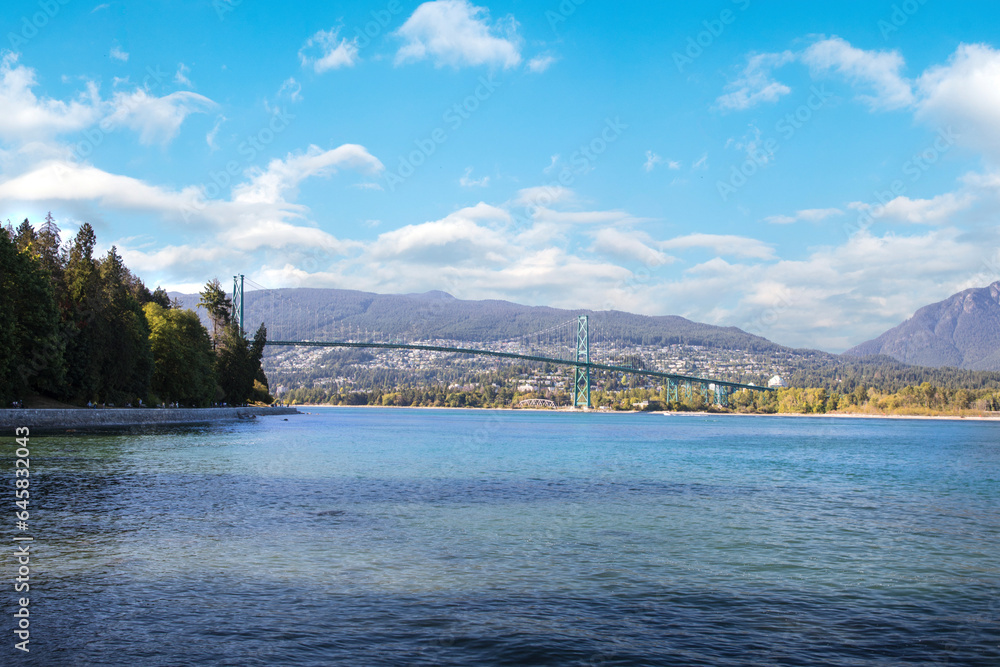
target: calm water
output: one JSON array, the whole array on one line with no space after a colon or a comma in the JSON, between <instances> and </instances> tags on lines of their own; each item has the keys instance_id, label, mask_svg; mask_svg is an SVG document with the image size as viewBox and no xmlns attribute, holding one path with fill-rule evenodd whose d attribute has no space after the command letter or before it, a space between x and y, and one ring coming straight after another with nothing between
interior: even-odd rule
<instances>
[{"instance_id":1,"label":"calm water","mask_svg":"<svg viewBox=\"0 0 1000 667\"><path fill-rule=\"evenodd\" d=\"M12 649L10 614L6 614L0 664L250 665L542 665L948 664L1000 666L1000 424L953 422L347 409L311 409L311 415L128 435L98 434L35 439L32 451L32 514L37 576L32 592L32 652L26 661Z\"/></svg>"}]
</instances>

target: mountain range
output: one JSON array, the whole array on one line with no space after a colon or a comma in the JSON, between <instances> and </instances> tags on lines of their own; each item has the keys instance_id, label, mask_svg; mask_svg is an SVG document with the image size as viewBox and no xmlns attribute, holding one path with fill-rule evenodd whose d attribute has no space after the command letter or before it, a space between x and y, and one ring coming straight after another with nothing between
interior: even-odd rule
<instances>
[{"instance_id":1,"label":"mountain range","mask_svg":"<svg viewBox=\"0 0 1000 667\"><path fill-rule=\"evenodd\" d=\"M1000 371L1000 280L987 287L967 289L944 300L921 308L909 319L878 337L846 351L844 356L865 357L875 355L885 355L907 364L934 367L953 367L981 371Z\"/></svg>"},{"instance_id":2,"label":"mountain range","mask_svg":"<svg viewBox=\"0 0 1000 667\"><path fill-rule=\"evenodd\" d=\"M270 340L320 340L325 333L357 330L412 340L442 339L469 342L486 342L506 340L554 328L576 319L578 315L589 315L591 335L613 336L627 342L646 345L684 344L762 352L775 352L787 349L764 338L747 333L735 327L722 327L694 322L678 316L647 316L618 311L566 310L541 306L527 306L499 300L460 300L444 292L436 291L419 294L387 295L348 290L304 288L293 288L259 292L245 292L246 328L252 330L262 319L267 325ZM196 307L200 296L171 293L186 308L197 310L205 322L208 314Z\"/></svg>"}]
</instances>

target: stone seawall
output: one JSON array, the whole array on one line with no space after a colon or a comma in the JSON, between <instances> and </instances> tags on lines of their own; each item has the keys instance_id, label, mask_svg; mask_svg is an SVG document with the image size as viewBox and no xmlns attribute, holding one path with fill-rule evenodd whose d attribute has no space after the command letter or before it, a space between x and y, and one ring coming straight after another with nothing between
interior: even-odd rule
<instances>
[{"instance_id":1,"label":"stone seawall","mask_svg":"<svg viewBox=\"0 0 1000 667\"><path fill-rule=\"evenodd\" d=\"M173 408L43 409L0 409L0 428L7 429L25 426L33 431L117 427L131 427L191 424L253 418L259 416L290 415L302 414L292 407L242 407L238 408L209 408L197 409Z\"/></svg>"}]
</instances>

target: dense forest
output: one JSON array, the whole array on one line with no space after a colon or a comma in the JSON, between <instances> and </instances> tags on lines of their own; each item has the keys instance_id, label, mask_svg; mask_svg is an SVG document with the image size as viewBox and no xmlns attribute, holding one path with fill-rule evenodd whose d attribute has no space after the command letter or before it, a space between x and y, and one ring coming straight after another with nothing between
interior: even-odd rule
<instances>
[{"instance_id":1,"label":"dense forest","mask_svg":"<svg viewBox=\"0 0 1000 667\"><path fill-rule=\"evenodd\" d=\"M906 387L927 382L936 386L971 389L1000 389L1000 372L975 371L952 367L935 368L909 365L883 355L857 358L817 352L813 354L806 354L791 361L784 376L789 386L826 388L830 392L849 393L861 387L874 387L880 391L894 393Z\"/></svg>"},{"instance_id":2,"label":"dense forest","mask_svg":"<svg viewBox=\"0 0 1000 667\"><path fill-rule=\"evenodd\" d=\"M215 325L211 336L194 311L181 309L160 287L152 291L127 268L114 246L102 257L95 257L96 233L86 222L72 239L63 244L58 226L50 213L37 231L26 218L16 229L8 223L0 232L0 382L0 406L23 405L41 396L74 405L143 406L170 404L199 407L220 403L238 405L253 401L271 402L261 364L267 331L262 327L250 341L231 319L231 304L217 281L209 282L200 297Z\"/></svg>"}]
</instances>

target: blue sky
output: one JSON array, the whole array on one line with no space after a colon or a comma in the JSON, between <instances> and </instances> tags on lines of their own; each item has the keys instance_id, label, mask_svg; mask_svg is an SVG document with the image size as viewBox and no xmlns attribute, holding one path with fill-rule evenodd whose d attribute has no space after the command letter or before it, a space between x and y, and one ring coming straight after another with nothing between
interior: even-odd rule
<instances>
[{"instance_id":1,"label":"blue sky","mask_svg":"<svg viewBox=\"0 0 1000 667\"><path fill-rule=\"evenodd\" d=\"M924 304L1000 279L1000 45L996 2L878 2L802 3L747 0L657 4L590 0L473 3L466 0L272 3L259 0L187 0L95 3L78 0L8 0L0 11L0 216L39 223L51 209L67 237L85 220L96 227L103 251L114 244L146 283L192 292L209 279L243 273L267 287L331 287L391 293L443 290L465 299L500 298L531 304L682 315L698 321L743 328L784 344L841 351L899 323Z\"/></svg>"}]
</instances>

